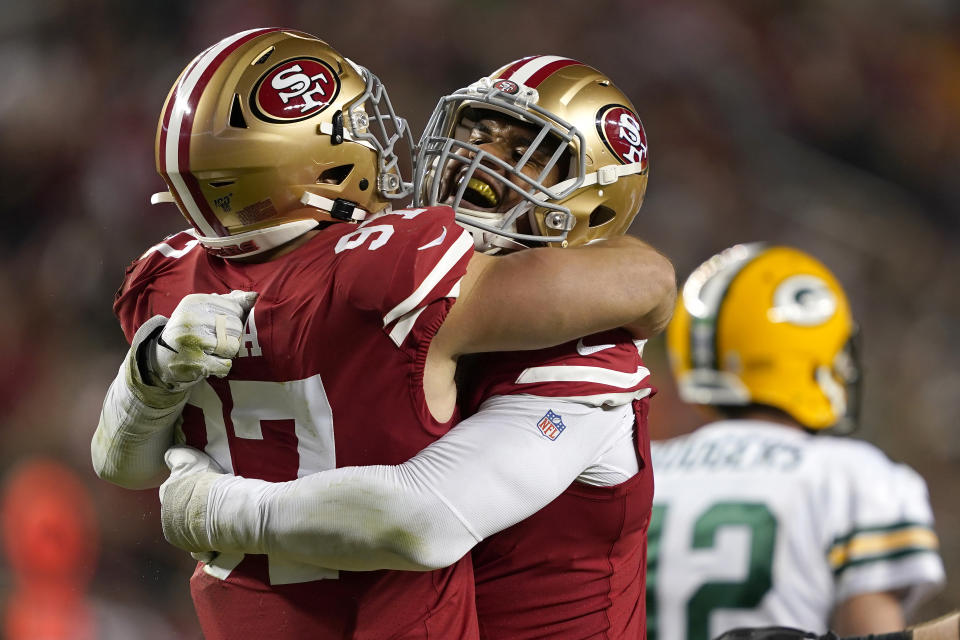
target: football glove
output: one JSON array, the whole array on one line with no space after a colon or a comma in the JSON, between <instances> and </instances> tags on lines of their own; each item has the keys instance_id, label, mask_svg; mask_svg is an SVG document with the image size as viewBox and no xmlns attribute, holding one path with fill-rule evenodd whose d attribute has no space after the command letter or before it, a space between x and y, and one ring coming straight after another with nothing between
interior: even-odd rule
<instances>
[{"instance_id":1,"label":"football glove","mask_svg":"<svg viewBox=\"0 0 960 640\"><path fill-rule=\"evenodd\" d=\"M230 372L233 358L238 352L246 318L257 298L258 293L235 290L227 294L189 294L182 299L163 328L144 343L138 356L141 373L147 383L175 392L183 391L210 375L224 377Z\"/></svg>"},{"instance_id":2,"label":"football glove","mask_svg":"<svg viewBox=\"0 0 960 640\"><path fill-rule=\"evenodd\" d=\"M207 506L211 485L225 473L214 460L203 452L188 446L178 445L167 450L164 459L171 473L167 480L160 486L159 493L161 504L161 522L164 535L168 542L177 547L192 552L207 552L212 549L207 528ZM209 561L201 553L194 558L203 561Z\"/></svg>"}]
</instances>

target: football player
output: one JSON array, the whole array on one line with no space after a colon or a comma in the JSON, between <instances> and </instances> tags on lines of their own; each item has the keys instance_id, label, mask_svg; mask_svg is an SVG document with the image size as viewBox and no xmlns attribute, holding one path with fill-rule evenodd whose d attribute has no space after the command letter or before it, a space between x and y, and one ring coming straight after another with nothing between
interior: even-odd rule
<instances>
[{"instance_id":1,"label":"football player","mask_svg":"<svg viewBox=\"0 0 960 640\"><path fill-rule=\"evenodd\" d=\"M707 639L727 629L777 624L823 632L829 627L842 634L863 635L904 628L904 616L945 580L925 482L910 468L892 462L871 443L840 437L855 426L859 376L855 324L845 292L832 273L808 254L786 246L736 245L704 262L686 281L668 332L668 348L680 395L685 401L703 406L716 420L685 436L653 444L657 489L649 535L648 608L649 637L673 640Z\"/></svg>"},{"instance_id":2,"label":"football player","mask_svg":"<svg viewBox=\"0 0 960 640\"><path fill-rule=\"evenodd\" d=\"M461 354L499 349L540 348L624 325L640 338L660 330L672 310L673 271L666 259L640 240L623 238L564 252L536 249L496 259L473 252L473 242L448 207L430 206L392 212L389 205L410 193L398 172L397 152L408 134L377 78L310 35L277 29L254 29L225 38L196 57L178 78L164 107L157 133L157 165L170 190L156 200L174 200L193 228L154 246L130 267L114 306L132 348L107 396L91 450L100 477L134 489L155 486L164 478L163 451L175 440L206 450L218 466L239 476L281 482L338 466L401 463L447 431L456 417L454 370ZM476 638L477 634L471 565L467 557L434 572L338 572L282 554L224 554L198 568L190 582L193 598L206 638L265 637Z\"/></svg>"},{"instance_id":3,"label":"football player","mask_svg":"<svg viewBox=\"0 0 960 640\"><path fill-rule=\"evenodd\" d=\"M412 459L400 465L339 469L281 484L218 475L204 456L181 448L169 453L173 473L163 489L165 535L176 545L192 551L283 553L327 567L429 569L454 564L472 549L481 638L643 637L645 537L653 494L645 414L651 390L639 343L623 332L610 332L544 350L484 355L470 363L463 385L470 417ZM441 100L421 141L418 173L422 203L454 205L460 221L473 229L479 249L510 252L527 244L579 245L625 230L643 199L648 162L645 135L631 102L596 69L565 58L536 56L509 64L476 83Z\"/></svg>"}]
</instances>

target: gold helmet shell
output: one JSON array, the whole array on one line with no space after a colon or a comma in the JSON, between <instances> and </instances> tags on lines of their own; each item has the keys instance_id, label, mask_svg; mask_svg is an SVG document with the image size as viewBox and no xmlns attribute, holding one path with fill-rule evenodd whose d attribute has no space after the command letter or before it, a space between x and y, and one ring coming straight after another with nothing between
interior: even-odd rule
<instances>
[{"instance_id":1,"label":"gold helmet shell","mask_svg":"<svg viewBox=\"0 0 960 640\"><path fill-rule=\"evenodd\" d=\"M601 238L625 233L643 202L648 176L647 137L633 105L605 74L575 60L554 56L532 56L509 63L475 83L440 99L419 143L415 181L418 204L450 204L457 212L459 222L473 229L479 248L487 250L491 236L500 236L523 244L544 243L550 246L577 246ZM494 111L533 126L538 132L523 156L508 163L465 139L461 122L472 110ZM480 211L463 200L464 190L481 165L494 168L484 174L524 197L522 202L507 212ZM542 144L551 158L535 179L522 171ZM454 162L463 166L455 189L443 194L442 176ZM570 167L558 184L546 184L544 178L556 166ZM516 221L527 215L531 233L518 232Z\"/></svg>"},{"instance_id":2,"label":"gold helmet shell","mask_svg":"<svg viewBox=\"0 0 960 640\"><path fill-rule=\"evenodd\" d=\"M401 180L397 153L411 153L412 139L406 122L395 114L383 86L372 73L348 60L323 41L307 33L264 27L231 35L202 52L184 69L168 95L161 114L156 137L156 165L170 192L154 196L154 201L174 201L210 252L226 257L250 256L284 243L315 227L318 221L361 220L367 213L383 210L392 200L408 196L413 184Z\"/></svg>"},{"instance_id":3,"label":"gold helmet shell","mask_svg":"<svg viewBox=\"0 0 960 640\"><path fill-rule=\"evenodd\" d=\"M836 426L849 430L855 418L859 369L853 347L857 333L847 296L836 278L822 263L795 248L757 244L735 245L700 265L685 282L672 320L667 331L667 343L671 364L681 397L689 403L724 406L758 404L778 408L812 431Z\"/></svg>"}]
</instances>

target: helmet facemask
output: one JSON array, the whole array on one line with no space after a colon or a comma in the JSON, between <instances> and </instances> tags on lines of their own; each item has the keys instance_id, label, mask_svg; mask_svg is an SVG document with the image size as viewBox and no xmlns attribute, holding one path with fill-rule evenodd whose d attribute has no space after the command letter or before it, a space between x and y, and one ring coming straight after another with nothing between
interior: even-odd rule
<instances>
[{"instance_id":1,"label":"helmet facemask","mask_svg":"<svg viewBox=\"0 0 960 640\"><path fill-rule=\"evenodd\" d=\"M838 385L842 388L842 403L835 404L835 410L838 416L837 422L829 428L830 432L837 435L846 435L855 431L859 423L860 411L862 396L862 370L860 360L861 337L859 328L854 326L849 339L841 350L837 353L827 374L832 379L825 386ZM822 374L818 374L818 382Z\"/></svg>"},{"instance_id":2,"label":"helmet facemask","mask_svg":"<svg viewBox=\"0 0 960 640\"><path fill-rule=\"evenodd\" d=\"M366 90L346 107L345 111L350 115L344 118L344 128L348 128L353 139L367 143L377 152L378 175L376 188L383 197L392 200L408 198L413 191L413 181L403 181L398 151L408 158L412 158L414 146L412 135L407 121L397 115L385 87L375 74L347 59L350 63L366 81Z\"/></svg>"},{"instance_id":3,"label":"helmet facemask","mask_svg":"<svg viewBox=\"0 0 960 640\"><path fill-rule=\"evenodd\" d=\"M487 251L551 243L563 243L575 222L569 208L557 203L573 193L584 181L583 135L570 123L555 120L551 114L529 101L536 100L536 92L530 89L517 95L511 95L489 84L489 79L485 79L442 99L430 119L419 145L416 180L421 186L416 201L422 205L447 204L455 209L458 221L473 232L478 249ZM524 126L530 134L529 144L519 156L508 161L470 141L469 134L485 116ZM543 226L552 231L550 235L540 233L535 214L543 218ZM504 211L499 205L509 198L518 199L518 203Z\"/></svg>"},{"instance_id":4,"label":"helmet facemask","mask_svg":"<svg viewBox=\"0 0 960 640\"><path fill-rule=\"evenodd\" d=\"M417 157L416 200L419 205L449 204L455 208L459 221L472 231L479 249L495 251L538 245L558 247L576 246L625 233L643 202L648 174L646 134L631 102L603 73L574 60L557 56L532 56L508 63L485 78L440 100L421 138ZM510 155L485 153L492 147L466 137L461 126L477 112L492 113L491 119L525 127L530 136L521 149L512 146ZM504 193L511 198L507 206L493 206L504 201Z\"/></svg>"}]
</instances>

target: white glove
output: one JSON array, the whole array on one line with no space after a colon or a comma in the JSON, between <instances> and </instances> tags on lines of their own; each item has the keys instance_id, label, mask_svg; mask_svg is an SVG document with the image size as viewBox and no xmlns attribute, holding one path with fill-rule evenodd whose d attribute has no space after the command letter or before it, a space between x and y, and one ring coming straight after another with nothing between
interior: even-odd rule
<instances>
[{"instance_id":1,"label":"white glove","mask_svg":"<svg viewBox=\"0 0 960 640\"><path fill-rule=\"evenodd\" d=\"M213 459L201 451L188 446L178 445L167 450L164 457L171 474L158 490L161 503L161 520L164 536L174 546L192 552L207 552L212 550L207 525L207 507L211 486L218 479L224 477L224 472ZM193 554L196 559L208 561L202 554Z\"/></svg>"},{"instance_id":2,"label":"white glove","mask_svg":"<svg viewBox=\"0 0 960 640\"><path fill-rule=\"evenodd\" d=\"M237 355L247 315L257 299L257 293L236 290L226 294L189 294L181 300L160 334L146 345L146 368L152 384L164 387L170 391L182 391L211 375L223 377L229 373L232 363L231 359Z\"/></svg>"}]
</instances>

